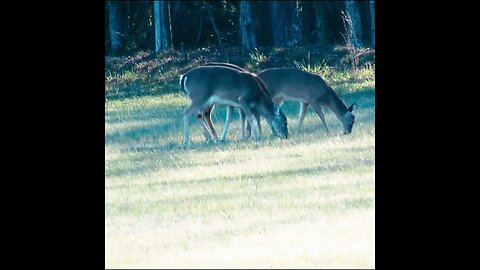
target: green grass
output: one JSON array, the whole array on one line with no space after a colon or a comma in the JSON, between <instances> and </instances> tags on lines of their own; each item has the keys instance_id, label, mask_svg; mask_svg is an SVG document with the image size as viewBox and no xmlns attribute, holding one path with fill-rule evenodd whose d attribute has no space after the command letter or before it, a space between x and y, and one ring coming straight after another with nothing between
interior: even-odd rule
<instances>
[{"instance_id":1,"label":"green grass","mask_svg":"<svg viewBox=\"0 0 480 270\"><path fill-rule=\"evenodd\" d=\"M287 115L290 130L293 134L286 141L271 137L270 129L262 118L263 137L259 142L241 140L237 112L235 114L225 143L205 143L201 128L197 123L191 126L191 147L182 146L183 136L182 112L190 102L174 88L166 94L105 101L105 268L375 268L375 92L374 67L355 72L332 72L329 79L335 89L348 104L356 101L356 121L351 136L336 135L341 132L340 123L329 109L325 109L326 118L333 136L326 136L318 118L310 107L301 133L295 134L299 104L287 101L282 109ZM220 106L213 114L214 125L221 133L226 109ZM126 73L134 79L136 73Z\"/></svg>"}]
</instances>

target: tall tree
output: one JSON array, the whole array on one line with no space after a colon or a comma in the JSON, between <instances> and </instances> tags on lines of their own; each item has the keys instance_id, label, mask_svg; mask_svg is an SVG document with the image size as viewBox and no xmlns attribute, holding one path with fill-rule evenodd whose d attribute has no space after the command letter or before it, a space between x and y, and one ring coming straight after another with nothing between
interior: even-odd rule
<instances>
[{"instance_id":1,"label":"tall tree","mask_svg":"<svg viewBox=\"0 0 480 270\"><path fill-rule=\"evenodd\" d=\"M371 0L372 1L369 1L370 12L371 24L371 47L375 48L375 1Z\"/></svg>"},{"instance_id":2,"label":"tall tree","mask_svg":"<svg viewBox=\"0 0 480 270\"><path fill-rule=\"evenodd\" d=\"M251 50L257 47L256 28L255 23L253 19L252 8L252 4L255 2L245 1L240 1L240 13L239 18L240 32L242 44L242 48L246 50Z\"/></svg>"},{"instance_id":3,"label":"tall tree","mask_svg":"<svg viewBox=\"0 0 480 270\"><path fill-rule=\"evenodd\" d=\"M154 17L155 39L155 51L158 52L167 48L172 48L171 28L171 24L169 8L168 1L154 1Z\"/></svg>"},{"instance_id":4,"label":"tall tree","mask_svg":"<svg viewBox=\"0 0 480 270\"><path fill-rule=\"evenodd\" d=\"M273 38L273 42L275 46L289 46L298 44L302 42L301 29L300 21L297 7L296 6L296 1L269 1L270 6L271 22Z\"/></svg>"},{"instance_id":5,"label":"tall tree","mask_svg":"<svg viewBox=\"0 0 480 270\"><path fill-rule=\"evenodd\" d=\"M172 2L172 10L171 8L172 14L172 43L174 47L178 47L182 52L185 50L186 46L190 44L192 39L190 36L191 31L189 31L187 22L188 21L184 19L188 16L189 20L194 20L194 16L188 14L185 3L187 2L185 1L176 0Z\"/></svg>"},{"instance_id":6,"label":"tall tree","mask_svg":"<svg viewBox=\"0 0 480 270\"><path fill-rule=\"evenodd\" d=\"M119 4L121 4L120 2L114 1L109 1L109 27L111 50L111 54L115 55L120 51L121 47L121 35L120 12L120 8Z\"/></svg>"},{"instance_id":7,"label":"tall tree","mask_svg":"<svg viewBox=\"0 0 480 270\"><path fill-rule=\"evenodd\" d=\"M328 43L327 36L328 38L327 20L327 16L326 12L327 12L326 2L322 1L313 1L313 5L315 13L315 31L316 35L317 43L321 45L324 45Z\"/></svg>"},{"instance_id":8,"label":"tall tree","mask_svg":"<svg viewBox=\"0 0 480 270\"><path fill-rule=\"evenodd\" d=\"M359 8L356 2L357 1L347 0L345 4L347 16L346 21L347 19L347 32L348 38L350 42L349 46L350 45L356 48L363 47L362 36L362 27L360 17L360 13Z\"/></svg>"}]
</instances>

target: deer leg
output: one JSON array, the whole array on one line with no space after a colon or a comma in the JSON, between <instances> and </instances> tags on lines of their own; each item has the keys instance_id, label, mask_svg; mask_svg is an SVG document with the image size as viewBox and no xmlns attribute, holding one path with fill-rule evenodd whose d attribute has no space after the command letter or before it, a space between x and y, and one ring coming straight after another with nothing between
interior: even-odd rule
<instances>
[{"instance_id":1,"label":"deer leg","mask_svg":"<svg viewBox=\"0 0 480 270\"><path fill-rule=\"evenodd\" d=\"M260 139L260 135L262 134L259 133L258 126L254 124L254 118L255 120L254 113L250 107L248 106L248 102L242 99L240 99L238 100L242 110L244 111L246 118L248 121L252 129L253 139L258 141Z\"/></svg>"},{"instance_id":2,"label":"deer leg","mask_svg":"<svg viewBox=\"0 0 480 270\"><path fill-rule=\"evenodd\" d=\"M234 108L231 106L227 106L226 115L225 123L224 125L220 139L221 141L225 141L227 134L228 127L230 123L231 119L231 115Z\"/></svg>"},{"instance_id":3,"label":"deer leg","mask_svg":"<svg viewBox=\"0 0 480 270\"><path fill-rule=\"evenodd\" d=\"M210 139L210 134L208 130L205 125L204 121L206 121L202 118L204 118L204 112L202 111L198 111L195 116L197 120L201 122L200 124L203 130L203 134L205 138L205 142L208 143Z\"/></svg>"},{"instance_id":4,"label":"deer leg","mask_svg":"<svg viewBox=\"0 0 480 270\"><path fill-rule=\"evenodd\" d=\"M273 103L274 103L279 107L281 108L283 106L284 102L285 101L283 97L278 97L278 96L272 99ZM272 134L275 134L275 132L273 128L274 127L270 125L271 127Z\"/></svg>"},{"instance_id":5,"label":"deer leg","mask_svg":"<svg viewBox=\"0 0 480 270\"><path fill-rule=\"evenodd\" d=\"M250 123L246 120L246 116L243 110L239 108L239 112L241 124L241 136L242 140L245 140L250 137L251 133L251 128Z\"/></svg>"},{"instance_id":6,"label":"deer leg","mask_svg":"<svg viewBox=\"0 0 480 270\"><path fill-rule=\"evenodd\" d=\"M300 102L299 119L297 131L297 133L299 133L305 117L306 115L309 104L308 103Z\"/></svg>"},{"instance_id":7,"label":"deer leg","mask_svg":"<svg viewBox=\"0 0 480 270\"><path fill-rule=\"evenodd\" d=\"M250 122L246 121L246 116L244 112L240 108L239 115L240 113L241 129L241 134L243 141L251 136L251 129ZM256 110L252 109L252 112L255 118L258 130L259 130L260 136L262 133L261 128L260 117L259 113Z\"/></svg>"},{"instance_id":8,"label":"deer leg","mask_svg":"<svg viewBox=\"0 0 480 270\"><path fill-rule=\"evenodd\" d=\"M252 113L248 113L250 114L246 114L247 121L249 122L252 129L252 136L253 140L257 141L260 140L261 133L260 132L258 129L258 125L257 127L254 123L255 119Z\"/></svg>"},{"instance_id":9,"label":"deer leg","mask_svg":"<svg viewBox=\"0 0 480 270\"><path fill-rule=\"evenodd\" d=\"M202 126L204 138L205 138L205 143L207 143L212 139L209 131L204 122L201 120L199 119L203 117L201 114L198 118L201 123L200 125Z\"/></svg>"},{"instance_id":10,"label":"deer leg","mask_svg":"<svg viewBox=\"0 0 480 270\"><path fill-rule=\"evenodd\" d=\"M183 112L184 132L184 143L185 145L189 145L190 143L190 120L189 118L193 113L198 112L200 111L200 107L199 103L193 103Z\"/></svg>"},{"instance_id":11,"label":"deer leg","mask_svg":"<svg viewBox=\"0 0 480 270\"><path fill-rule=\"evenodd\" d=\"M240 108L239 111L241 126L241 134L242 140L244 140L248 139L251 135L251 126L249 120L248 122L244 111Z\"/></svg>"},{"instance_id":12,"label":"deer leg","mask_svg":"<svg viewBox=\"0 0 480 270\"><path fill-rule=\"evenodd\" d=\"M325 118L324 113L320 105L318 104L310 104L313 108L315 112L316 112L322 122L324 127L327 134L328 135L330 135L329 129L326 122Z\"/></svg>"},{"instance_id":13,"label":"deer leg","mask_svg":"<svg viewBox=\"0 0 480 270\"><path fill-rule=\"evenodd\" d=\"M262 134L262 132L260 120L260 116L258 112L254 109L252 109L252 113L254 117L258 130L260 137ZM248 134L246 136L248 139L251 135L251 129L250 122L247 121L246 124L246 128L248 132ZM245 119L245 116L244 117Z\"/></svg>"},{"instance_id":14,"label":"deer leg","mask_svg":"<svg viewBox=\"0 0 480 270\"><path fill-rule=\"evenodd\" d=\"M257 125L259 132L260 136L262 133L260 120L260 116L259 113L255 110L253 110L253 112Z\"/></svg>"},{"instance_id":15,"label":"deer leg","mask_svg":"<svg viewBox=\"0 0 480 270\"><path fill-rule=\"evenodd\" d=\"M209 138L213 139L214 141L218 141L218 136L214 127L212 123L211 116L213 110L215 106L215 105L210 106L212 107L208 107L205 109L203 111L202 117L204 130L206 130L206 134L204 133L208 142Z\"/></svg>"}]
</instances>

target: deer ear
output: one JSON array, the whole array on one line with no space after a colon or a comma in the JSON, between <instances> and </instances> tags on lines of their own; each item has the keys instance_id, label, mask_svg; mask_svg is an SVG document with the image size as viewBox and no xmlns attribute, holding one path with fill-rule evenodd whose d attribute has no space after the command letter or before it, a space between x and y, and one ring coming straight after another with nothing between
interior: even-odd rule
<instances>
[{"instance_id":1,"label":"deer ear","mask_svg":"<svg viewBox=\"0 0 480 270\"><path fill-rule=\"evenodd\" d=\"M347 111L352 112L355 106L355 103L351 104L347 109Z\"/></svg>"}]
</instances>

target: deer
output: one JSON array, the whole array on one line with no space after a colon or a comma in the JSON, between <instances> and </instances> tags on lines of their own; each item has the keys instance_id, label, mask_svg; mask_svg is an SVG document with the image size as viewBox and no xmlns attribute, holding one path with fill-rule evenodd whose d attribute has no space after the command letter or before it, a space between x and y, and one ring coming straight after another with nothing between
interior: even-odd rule
<instances>
[{"instance_id":1,"label":"deer","mask_svg":"<svg viewBox=\"0 0 480 270\"><path fill-rule=\"evenodd\" d=\"M219 139L211 120L211 116L212 112L215 107L215 103L210 106L205 107L203 111L197 113L197 118L202 119L203 121L203 126L208 128L210 130L209 132L205 131L204 133L206 141L212 139L215 141ZM239 108L239 112L241 121L241 139L246 140L251 134L251 127L248 121L244 121L246 120L245 114L241 108ZM231 117L234 107L227 105L226 116L225 122L220 139L220 141L225 141L229 124L231 121ZM227 63L215 62L212 62L201 65L204 66L221 66L235 69L242 72L250 72L244 69L239 66L233 64ZM256 124L259 131L261 134L260 116L258 112L254 109L252 109ZM276 103L275 106L279 106ZM268 88L266 91L268 92ZM263 82L260 83L264 84Z\"/></svg>"},{"instance_id":2,"label":"deer","mask_svg":"<svg viewBox=\"0 0 480 270\"><path fill-rule=\"evenodd\" d=\"M252 138L257 141L261 138L261 130L254 125L254 113L258 113L266 119L271 128L274 135L283 139L288 139L288 125L286 117L278 105L274 104L266 89L265 85L255 74L225 66L200 66L192 69L181 76L179 83L181 89L191 101L190 106L183 112L184 132L184 145L190 145L190 116L195 114L210 118L209 111L216 105L221 105L235 107L241 109L252 128ZM204 125L204 134L209 133L210 137L215 137L213 126Z\"/></svg>"},{"instance_id":3,"label":"deer","mask_svg":"<svg viewBox=\"0 0 480 270\"><path fill-rule=\"evenodd\" d=\"M356 103L347 106L346 104L333 89L321 76L297 69L291 68L273 68L264 70L257 74L267 86L273 101L281 106L285 100L297 101L300 102L299 119L297 130L299 133L303 123L308 107L311 106L320 119L327 135L331 135L321 106L328 107L335 115L337 119L341 122L344 134L351 134L353 126L355 121L355 117L352 113Z\"/></svg>"},{"instance_id":4,"label":"deer","mask_svg":"<svg viewBox=\"0 0 480 270\"><path fill-rule=\"evenodd\" d=\"M297 69L291 68L272 68L260 72L257 75L266 85L273 102L281 107L285 100L300 101L299 120L297 132L300 132L305 117L307 112L308 106L312 107L320 119L328 136L330 132L321 106L325 106L332 110L342 125L344 134L350 134L356 117L352 113L355 103L348 106L341 99L331 86L326 83L321 76ZM240 67L226 63L208 63L207 66L219 65L244 70ZM240 110L240 116L242 123L242 130L244 127L245 116ZM227 119L229 119L229 115L234 108L230 107L227 110ZM213 126L210 119L203 117L204 121L210 121L209 125ZM246 130L250 129L248 122ZM211 110L207 112L211 115Z\"/></svg>"}]
</instances>

